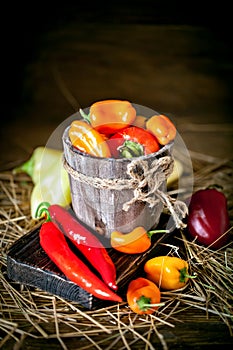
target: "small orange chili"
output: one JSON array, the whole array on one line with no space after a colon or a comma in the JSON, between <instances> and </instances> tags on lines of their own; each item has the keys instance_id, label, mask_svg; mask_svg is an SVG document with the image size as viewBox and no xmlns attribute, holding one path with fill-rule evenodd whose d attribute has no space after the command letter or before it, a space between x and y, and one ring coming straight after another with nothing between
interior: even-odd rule
<instances>
[{"instance_id":1,"label":"small orange chili","mask_svg":"<svg viewBox=\"0 0 233 350\"><path fill-rule=\"evenodd\" d=\"M146 123L146 128L156 137L158 141L161 145L165 145L172 141L175 138L176 134L176 127L168 117L164 115L155 115L151 117L150 117Z\"/></svg>"},{"instance_id":2,"label":"small orange chili","mask_svg":"<svg viewBox=\"0 0 233 350\"><path fill-rule=\"evenodd\" d=\"M76 120L71 123L69 130L69 137L73 146L83 152L89 154L93 156L106 158L111 157L111 153L108 145L104 137L96 130L92 126L86 122L81 120Z\"/></svg>"},{"instance_id":3,"label":"small orange chili","mask_svg":"<svg viewBox=\"0 0 233 350\"><path fill-rule=\"evenodd\" d=\"M164 230L156 230L146 231L144 227L140 226L132 230L131 232L127 233L122 233L118 231L113 231L111 234L111 245L114 249L123 253L132 254L136 254L144 252L150 248L151 244L151 238L153 234L158 233L166 233L170 231Z\"/></svg>"},{"instance_id":4,"label":"small orange chili","mask_svg":"<svg viewBox=\"0 0 233 350\"><path fill-rule=\"evenodd\" d=\"M138 314L151 314L155 312L162 304L160 303L161 299L161 294L159 288L152 282L146 278L138 277L130 282L128 286L126 295L128 304L132 311Z\"/></svg>"},{"instance_id":5,"label":"small orange chili","mask_svg":"<svg viewBox=\"0 0 233 350\"><path fill-rule=\"evenodd\" d=\"M101 133L108 135L112 134L132 124L136 117L136 110L129 101L121 100L104 100L96 102L91 105L89 114L87 118L92 126Z\"/></svg>"},{"instance_id":6,"label":"small orange chili","mask_svg":"<svg viewBox=\"0 0 233 350\"><path fill-rule=\"evenodd\" d=\"M185 286L189 278L193 278L197 277L188 275L188 271L189 267L188 262L180 258L171 256L158 256L160 257L155 257L147 261L144 266L144 270L146 273L146 277L150 280L154 282L158 287L167 290L172 290L181 288Z\"/></svg>"}]
</instances>

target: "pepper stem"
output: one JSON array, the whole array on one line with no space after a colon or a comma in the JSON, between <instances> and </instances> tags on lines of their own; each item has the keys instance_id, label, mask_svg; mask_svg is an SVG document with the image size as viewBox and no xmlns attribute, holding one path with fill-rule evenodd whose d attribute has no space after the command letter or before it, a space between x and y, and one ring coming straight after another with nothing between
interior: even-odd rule
<instances>
[{"instance_id":1,"label":"pepper stem","mask_svg":"<svg viewBox=\"0 0 233 350\"><path fill-rule=\"evenodd\" d=\"M13 174L17 174L18 173L23 172L27 174L31 177L32 177L35 164L33 155L31 158L24 163L17 167L13 169Z\"/></svg>"},{"instance_id":2,"label":"pepper stem","mask_svg":"<svg viewBox=\"0 0 233 350\"><path fill-rule=\"evenodd\" d=\"M119 147L119 150L122 157L127 158L138 157L144 155L144 149L142 145L141 144L130 140L126 140L123 145Z\"/></svg>"},{"instance_id":3,"label":"pepper stem","mask_svg":"<svg viewBox=\"0 0 233 350\"><path fill-rule=\"evenodd\" d=\"M147 234L149 238L151 238L153 234L158 233L168 233L171 231L169 230L150 230L152 231L148 231Z\"/></svg>"},{"instance_id":4,"label":"pepper stem","mask_svg":"<svg viewBox=\"0 0 233 350\"><path fill-rule=\"evenodd\" d=\"M192 276L187 273L187 268L185 267L179 270L180 274L180 282L184 283L187 278L195 278L198 276L194 275Z\"/></svg>"},{"instance_id":5,"label":"pepper stem","mask_svg":"<svg viewBox=\"0 0 233 350\"><path fill-rule=\"evenodd\" d=\"M37 207L35 215L36 218L41 218L39 217L45 216L46 218L46 222L51 221L51 217L48 209L50 205L51 204L47 202L43 202Z\"/></svg>"},{"instance_id":6,"label":"pepper stem","mask_svg":"<svg viewBox=\"0 0 233 350\"><path fill-rule=\"evenodd\" d=\"M137 300L137 304L140 310L145 311L147 311L151 306L150 304L151 298L146 297L143 295Z\"/></svg>"},{"instance_id":7,"label":"pepper stem","mask_svg":"<svg viewBox=\"0 0 233 350\"><path fill-rule=\"evenodd\" d=\"M144 306L153 307L158 307L163 306L166 304L164 303L156 303L152 304L144 304Z\"/></svg>"},{"instance_id":8,"label":"pepper stem","mask_svg":"<svg viewBox=\"0 0 233 350\"><path fill-rule=\"evenodd\" d=\"M79 112L85 121L89 123L90 125L90 114L86 114L80 107Z\"/></svg>"},{"instance_id":9,"label":"pepper stem","mask_svg":"<svg viewBox=\"0 0 233 350\"><path fill-rule=\"evenodd\" d=\"M150 303L151 299L151 298L146 297L143 295L137 300L137 304L140 310L145 311L146 311L152 307L157 307L162 306L165 304L163 303L153 303L155 304Z\"/></svg>"}]
</instances>

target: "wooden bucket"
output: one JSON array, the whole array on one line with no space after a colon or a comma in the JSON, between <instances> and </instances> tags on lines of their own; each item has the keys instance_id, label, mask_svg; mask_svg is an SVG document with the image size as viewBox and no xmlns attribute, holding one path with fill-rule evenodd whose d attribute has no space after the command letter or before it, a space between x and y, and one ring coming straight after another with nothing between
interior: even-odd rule
<instances>
[{"instance_id":1,"label":"wooden bucket","mask_svg":"<svg viewBox=\"0 0 233 350\"><path fill-rule=\"evenodd\" d=\"M130 178L127 172L128 166L133 159L124 158L120 159L108 158L97 158L83 153L73 147L69 138L68 133L69 127L67 127L63 134L64 159L67 165L76 172L88 179L88 183L82 179L73 177L68 170L71 188L72 206L77 218L89 227L109 239L112 231L117 230L121 232L126 233L138 226L142 226L147 230L157 227L163 208L163 204L159 202L151 208L147 202L141 201L136 201L130 205L127 211L123 210L123 206L134 197L134 190L131 188L126 189L98 188L94 185L95 179L120 180ZM171 155L173 143L165 146L155 153L146 156L138 157L138 159L146 160L149 165L155 160L167 155ZM160 190L166 190L166 180L160 185Z\"/></svg>"}]
</instances>

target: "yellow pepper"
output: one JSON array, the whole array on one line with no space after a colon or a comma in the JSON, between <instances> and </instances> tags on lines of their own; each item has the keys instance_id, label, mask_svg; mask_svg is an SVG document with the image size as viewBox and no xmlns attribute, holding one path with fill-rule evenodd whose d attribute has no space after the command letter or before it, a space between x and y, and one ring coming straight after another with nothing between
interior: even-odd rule
<instances>
[{"instance_id":1,"label":"yellow pepper","mask_svg":"<svg viewBox=\"0 0 233 350\"><path fill-rule=\"evenodd\" d=\"M32 218L36 219L36 210L41 202L48 202L51 204L59 204L65 207L71 203L71 196L69 178L67 173L62 164L62 157L63 153L62 151L46 147L36 147L29 160L13 170L13 173L25 172L30 176L34 185L31 195L30 202Z\"/></svg>"},{"instance_id":2,"label":"yellow pepper","mask_svg":"<svg viewBox=\"0 0 233 350\"><path fill-rule=\"evenodd\" d=\"M174 167L173 171L169 176L167 179L167 185L168 187L172 185L175 181L179 180L179 179L181 176L183 172L183 166L181 162L177 159L174 159Z\"/></svg>"},{"instance_id":3,"label":"yellow pepper","mask_svg":"<svg viewBox=\"0 0 233 350\"><path fill-rule=\"evenodd\" d=\"M92 156L108 158L112 156L111 155L110 150L106 140L105 136L100 133L88 123L84 121L80 120L74 120L70 126L69 133L69 137L73 146L77 148L82 152L92 155Z\"/></svg>"},{"instance_id":4,"label":"yellow pepper","mask_svg":"<svg viewBox=\"0 0 233 350\"><path fill-rule=\"evenodd\" d=\"M192 276L188 275L188 271L189 267L188 262L180 258L171 256L159 256L148 260L144 265L144 270L146 274L148 279L152 281L160 288L167 290L172 290L179 289L185 286L189 279L197 276Z\"/></svg>"}]
</instances>

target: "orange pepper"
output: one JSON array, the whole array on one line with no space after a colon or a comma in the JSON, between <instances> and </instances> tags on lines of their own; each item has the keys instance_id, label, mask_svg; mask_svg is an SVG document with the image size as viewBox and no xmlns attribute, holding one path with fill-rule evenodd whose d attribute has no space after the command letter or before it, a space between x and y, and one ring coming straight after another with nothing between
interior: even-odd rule
<instances>
[{"instance_id":1,"label":"orange pepper","mask_svg":"<svg viewBox=\"0 0 233 350\"><path fill-rule=\"evenodd\" d=\"M180 258L171 256L160 256L151 259L146 262L144 266L144 270L146 273L146 277L150 280L154 282L158 287L167 290L172 290L181 288L185 286L189 278L193 278L197 277L188 275L188 271L189 267L188 262Z\"/></svg>"},{"instance_id":2,"label":"orange pepper","mask_svg":"<svg viewBox=\"0 0 233 350\"><path fill-rule=\"evenodd\" d=\"M146 123L146 128L156 137L158 141L161 145L165 145L172 141L175 138L176 134L176 127L168 117L164 115L155 115L151 117L150 117L148 121Z\"/></svg>"},{"instance_id":3,"label":"orange pepper","mask_svg":"<svg viewBox=\"0 0 233 350\"><path fill-rule=\"evenodd\" d=\"M160 303L161 299L161 294L159 289L154 283L149 280L145 278L140 277L131 281L128 286L126 295L128 304L132 311L138 314L151 314L155 312L162 304Z\"/></svg>"},{"instance_id":4,"label":"orange pepper","mask_svg":"<svg viewBox=\"0 0 233 350\"><path fill-rule=\"evenodd\" d=\"M69 137L71 141L72 145L81 151L93 156L106 158L111 157L111 153L108 145L104 137L96 130L92 126L86 122L81 120L76 120L71 123L69 130Z\"/></svg>"},{"instance_id":5,"label":"orange pepper","mask_svg":"<svg viewBox=\"0 0 233 350\"><path fill-rule=\"evenodd\" d=\"M140 226L134 229L130 232L125 234L118 231L113 231L111 234L111 245L114 249L123 253L132 254L136 254L144 252L150 248L151 244L151 238L154 233L162 233L169 232L166 230L156 230L146 231L144 227Z\"/></svg>"},{"instance_id":6,"label":"orange pepper","mask_svg":"<svg viewBox=\"0 0 233 350\"><path fill-rule=\"evenodd\" d=\"M108 135L112 134L132 124L136 117L136 111L130 102L123 100L104 100L95 103L91 105L90 110L89 116L89 120L93 128L97 129L101 133Z\"/></svg>"}]
</instances>

